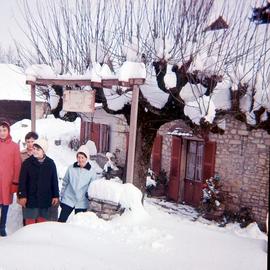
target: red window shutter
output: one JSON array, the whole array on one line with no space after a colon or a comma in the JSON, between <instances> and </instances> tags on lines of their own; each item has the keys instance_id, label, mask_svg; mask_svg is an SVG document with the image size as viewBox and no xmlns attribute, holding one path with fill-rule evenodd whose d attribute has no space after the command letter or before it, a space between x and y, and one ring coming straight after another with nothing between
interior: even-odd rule
<instances>
[{"instance_id":1,"label":"red window shutter","mask_svg":"<svg viewBox=\"0 0 270 270\"><path fill-rule=\"evenodd\" d=\"M216 142L211 142L209 141L205 143L204 152L203 172L203 178L204 180L208 179L212 176L214 175L215 170L215 166L216 148Z\"/></svg>"},{"instance_id":2,"label":"red window shutter","mask_svg":"<svg viewBox=\"0 0 270 270\"><path fill-rule=\"evenodd\" d=\"M80 144L83 144L85 139L85 122L81 120L81 124L80 135Z\"/></svg>"},{"instance_id":3,"label":"red window shutter","mask_svg":"<svg viewBox=\"0 0 270 270\"><path fill-rule=\"evenodd\" d=\"M107 128L106 132L107 142L106 147L106 151L109 151L110 147L110 126L106 126Z\"/></svg>"},{"instance_id":4,"label":"red window shutter","mask_svg":"<svg viewBox=\"0 0 270 270\"><path fill-rule=\"evenodd\" d=\"M181 157L182 141L181 137L179 137L173 136L172 142L171 159L170 176L168 190L168 196L169 198L175 200L173 201L178 201L179 196L180 178L180 173Z\"/></svg>"},{"instance_id":5,"label":"red window shutter","mask_svg":"<svg viewBox=\"0 0 270 270\"><path fill-rule=\"evenodd\" d=\"M105 146L104 148L105 142L105 138L106 126L104 124L100 124L100 130L99 139L99 143L100 149L99 149L101 153L104 153Z\"/></svg>"},{"instance_id":6,"label":"red window shutter","mask_svg":"<svg viewBox=\"0 0 270 270\"><path fill-rule=\"evenodd\" d=\"M162 145L163 137L161 135L157 135L154 142L152 149L152 169L156 175L159 175L161 168L161 163L162 149Z\"/></svg>"},{"instance_id":7,"label":"red window shutter","mask_svg":"<svg viewBox=\"0 0 270 270\"><path fill-rule=\"evenodd\" d=\"M97 152L100 152L100 124L96 123L92 123L92 132L91 137L90 139L95 142L97 150Z\"/></svg>"},{"instance_id":8,"label":"red window shutter","mask_svg":"<svg viewBox=\"0 0 270 270\"><path fill-rule=\"evenodd\" d=\"M100 152L104 153L108 151L109 151L109 126L104 124L101 124L100 127L100 141L99 139L100 147Z\"/></svg>"}]
</instances>

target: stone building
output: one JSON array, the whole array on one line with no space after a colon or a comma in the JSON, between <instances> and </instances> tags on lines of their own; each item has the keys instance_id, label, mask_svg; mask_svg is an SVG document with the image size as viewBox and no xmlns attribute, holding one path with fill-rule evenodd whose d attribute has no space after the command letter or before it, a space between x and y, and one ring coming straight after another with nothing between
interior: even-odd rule
<instances>
[{"instance_id":1,"label":"stone building","mask_svg":"<svg viewBox=\"0 0 270 270\"><path fill-rule=\"evenodd\" d=\"M226 127L224 135L210 134L207 141L193 134L183 121L178 120L165 124L158 130L152 152L152 169L158 174L162 168L165 170L169 180L168 197L174 201L191 205L196 207L200 204L202 196L202 187L203 181L218 173L221 179L222 189L231 199L227 201L226 207L231 210L236 211L243 207L249 207L258 223L264 223L268 211L269 191L269 167L270 145L270 135L265 131L260 129L256 130L248 131L245 124L236 120L230 116L225 116ZM121 166L125 165L128 142L128 128L124 117L107 114L102 108L98 108L95 112L92 125L89 118L84 119L81 131L81 141L84 142L90 138L95 141L98 146L98 152L104 152L109 151L113 153L117 153ZM90 130L92 130L92 134L90 137Z\"/></svg>"},{"instance_id":2,"label":"stone building","mask_svg":"<svg viewBox=\"0 0 270 270\"><path fill-rule=\"evenodd\" d=\"M224 193L228 194L231 199L226 201L226 207L231 210L236 211L243 207L248 207L252 209L253 216L258 223L264 224L268 210L269 194L269 178L270 136L266 131L260 129L256 130L248 131L245 124L229 116L226 117L226 129L224 135L210 134L207 142L201 138L194 136L181 120L165 124L160 128L153 148L152 161L153 168L157 173L159 169L164 169L169 177L169 187L168 194L170 198L177 202L183 202L197 207L201 199L202 181L216 174L219 174Z\"/></svg>"}]
</instances>

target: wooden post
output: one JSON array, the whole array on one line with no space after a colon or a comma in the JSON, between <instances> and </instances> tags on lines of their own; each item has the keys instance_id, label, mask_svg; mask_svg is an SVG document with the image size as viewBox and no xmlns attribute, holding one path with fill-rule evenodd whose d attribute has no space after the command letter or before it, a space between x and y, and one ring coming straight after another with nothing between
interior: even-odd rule
<instances>
[{"instance_id":1,"label":"wooden post","mask_svg":"<svg viewBox=\"0 0 270 270\"><path fill-rule=\"evenodd\" d=\"M32 131L36 131L36 101L35 88L35 84L31 84L31 129Z\"/></svg>"},{"instance_id":2,"label":"wooden post","mask_svg":"<svg viewBox=\"0 0 270 270\"><path fill-rule=\"evenodd\" d=\"M136 142L137 121L138 110L139 90L139 86L137 85L133 85L132 99L130 120L129 137L128 155L127 166L127 173L126 182L129 183L133 183L134 171L135 154Z\"/></svg>"}]
</instances>

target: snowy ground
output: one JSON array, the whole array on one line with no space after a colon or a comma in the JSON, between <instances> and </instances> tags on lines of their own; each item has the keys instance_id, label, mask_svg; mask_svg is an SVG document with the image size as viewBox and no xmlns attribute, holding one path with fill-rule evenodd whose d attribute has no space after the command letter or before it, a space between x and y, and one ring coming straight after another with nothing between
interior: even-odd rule
<instances>
[{"instance_id":1,"label":"snowy ground","mask_svg":"<svg viewBox=\"0 0 270 270\"><path fill-rule=\"evenodd\" d=\"M240 229L239 224L232 224L224 228L220 228L213 223L208 224L201 221L191 221L196 212L189 207L182 206L180 212L171 214L167 210L171 204L167 203L165 208L156 204L157 200L146 200L145 205L146 213L127 213L110 221L104 221L98 218L91 212L74 215L68 224L61 224L54 222L32 225L20 229L6 238L0 239L0 270L7 270L19 269L23 270L40 269L95 269L104 270L129 269L133 270L146 269L176 269L195 270L199 269L216 270L237 270L260 270L267 269L266 236L260 232L255 222L244 229ZM13 209L14 213L19 209Z\"/></svg>"},{"instance_id":2,"label":"snowy ground","mask_svg":"<svg viewBox=\"0 0 270 270\"><path fill-rule=\"evenodd\" d=\"M230 224L223 228L218 227L215 223L209 222L199 218L197 212L191 207L166 202L155 199L146 199L144 208L137 211L127 212L111 221L105 221L96 217L94 213L82 213L71 217L67 224L52 222L32 225L21 228L21 207L15 203L11 206L8 218L8 237L0 239L0 270L41 270L46 269L63 270L74 269L117 270L128 269L132 270L155 269L211 270L262 270L267 269L267 255L266 251L267 241L266 235L259 230L256 223L250 224L246 229L241 229L238 224ZM74 161L76 153L67 147L69 139L78 134L78 123L66 123L58 119L50 118L37 121L37 131L48 138L50 142L50 149L48 155L54 159L59 169L58 174L62 175L68 165ZM12 135L16 141L23 137L29 127L26 127L27 121L23 121L24 125L20 122L12 126ZM55 133L63 141L60 146L54 145ZM97 165L93 164L98 169Z\"/></svg>"}]
</instances>

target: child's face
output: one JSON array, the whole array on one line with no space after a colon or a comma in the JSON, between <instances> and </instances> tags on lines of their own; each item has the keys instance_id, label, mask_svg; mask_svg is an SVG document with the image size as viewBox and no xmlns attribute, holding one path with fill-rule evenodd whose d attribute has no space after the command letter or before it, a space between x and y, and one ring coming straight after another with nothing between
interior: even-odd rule
<instances>
[{"instance_id":1,"label":"child's face","mask_svg":"<svg viewBox=\"0 0 270 270\"><path fill-rule=\"evenodd\" d=\"M42 150L43 149L35 146L33 146L33 156L38 159L43 159L45 155L44 151Z\"/></svg>"},{"instance_id":2,"label":"child's face","mask_svg":"<svg viewBox=\"0 0 270 270\"><path fill-rule=\"evenodd\" d=\"M78 154L77 156L77 160L78 164L80 167L84 167L86 165L87 159L83 154Z\"/></svg>"},{"instance_id":3,"label":"child's face","mask_svg":"<svg viewBox=\"0 0 270 270\"><path fill-rule=\"evenodd\" d=\"M31 150L32 152L33 148L33 145L35 141L35 139L34 138L30 138L26 140L26 146L27 150Z\"/></svg>"},{"instance_id":4,"label":"child's face","mask_svg":"<svg viewBox=\"0 0 270 270\"><path fill-rule=\"evenodd\" d=\"M8 128L4 126L0 126L0 139L5 140L8 136L9 132Z\"/></svg>"}]
</instances>

